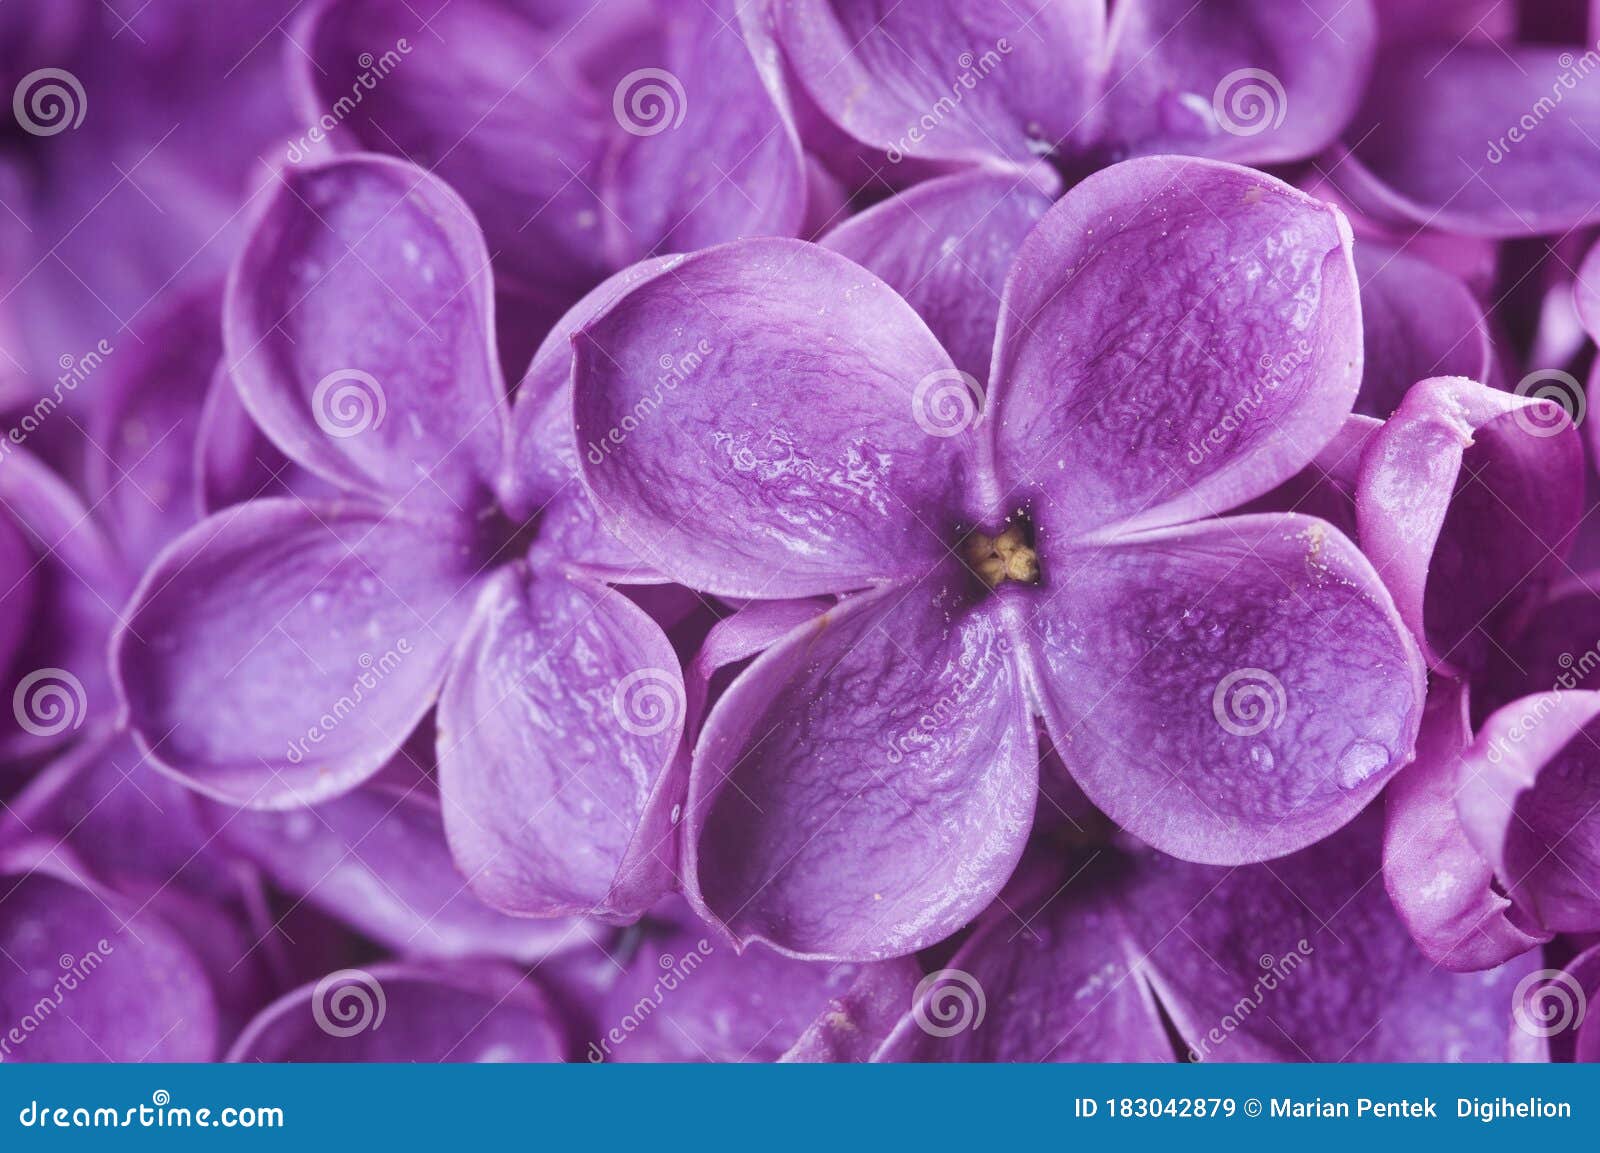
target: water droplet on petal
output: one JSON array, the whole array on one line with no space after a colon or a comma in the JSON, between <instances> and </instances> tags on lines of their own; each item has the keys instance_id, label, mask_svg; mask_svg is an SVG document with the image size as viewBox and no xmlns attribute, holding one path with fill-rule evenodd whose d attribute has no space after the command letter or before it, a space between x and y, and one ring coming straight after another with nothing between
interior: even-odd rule
<instances>
[{"instance_id":1,"label":"water droplet on petal","mask_svg":"<svg viewBox=\"0 0 1600 1153\"><path fill-rule=\"evenodd\" d=\"M1248 756L1253 766L1258 770L1264 773L1271 772L1275 766L1275 760L1271 749L1263 744L1251 745Z\"/></svg>"},{"instance_id":2,"label":"water droplet on petal","mask_svg":"<svg viewBox=\"0 0 1600 1153\"><path fill-rule=\"evenodd\" d=\"M1336 767L1336 779L1342 788L1355 789L1381 770L1390 762L1390 752L1382 745L1369 740L1358 739L1347 746L1340 755Z\"/></svg>"}]
</instances>

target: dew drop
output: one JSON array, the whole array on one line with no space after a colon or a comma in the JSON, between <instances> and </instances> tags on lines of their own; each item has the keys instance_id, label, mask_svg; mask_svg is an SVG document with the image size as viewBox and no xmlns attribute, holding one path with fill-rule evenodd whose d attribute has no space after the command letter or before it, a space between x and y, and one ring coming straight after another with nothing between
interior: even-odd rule
<instances>
[{"instance_id":1,"label":"dew drop","mask_svg":"<svg viewBox=\"0 0 1600 1153\"><path fill-rule=\"evenodd\" d=\"M1261 772L1266 773L1271 772L1275 766L1275 760L1271 749L1263 744L1251 745L1248 756L1253 766Z\"/></svg>"},{"instance_id":2,"label":"dew drop","mask_svg":"<svg viewBox=\"0 0 1600 1153\"><path fill-rule=\"evenodd\" d=\"M1336 778L1341 787L1354 790L1385 767L1391 759L1388 750L1382 745L1369 740L1359 739L1347 745L1340 755L1336 767Z\"/></svg>"}]
</instances>

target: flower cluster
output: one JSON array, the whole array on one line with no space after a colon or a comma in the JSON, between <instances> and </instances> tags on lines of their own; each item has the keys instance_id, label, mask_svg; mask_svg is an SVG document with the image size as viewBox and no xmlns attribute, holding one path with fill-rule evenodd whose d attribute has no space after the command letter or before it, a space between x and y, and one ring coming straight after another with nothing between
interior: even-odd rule
<instances>
[{"instance_id":1,"label":"flower cluster","mask_svg":"<svg viewBox=\"0 0 1600 1153\"><path fill-rule=\"evenodd\" d=\"M933 5L854 0L454 0L429 16L389 0L169 0L127 11L101 0L12 0L0 10L0 88L14 95L0 150L0 709L0 1060L1558 1061L1599 1059L1600 945L1600 559L1585 392L1600 334L1600 34L1581 5L1350 0L949 0Z\"/></svg>"}]
</instances>

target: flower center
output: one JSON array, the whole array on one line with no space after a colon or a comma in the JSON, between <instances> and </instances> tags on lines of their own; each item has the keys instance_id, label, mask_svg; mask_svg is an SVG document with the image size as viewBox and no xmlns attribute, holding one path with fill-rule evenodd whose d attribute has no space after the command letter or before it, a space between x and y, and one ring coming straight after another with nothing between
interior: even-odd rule
<instances>
[{"instance_id":1,"label":"flower center","mask_svg":"<svg viewBox=\"0 0 1600 1153\"><path fill-rule=\"evenodd\" d=\"M1037 584L1040 579L1039 558L1031 540L1031 526L1023 519L1009 525L996 535L975 531L965 539L963 546L966 563L989 588L996 588L1005 583Z\"/></svg>"}]
</instances>

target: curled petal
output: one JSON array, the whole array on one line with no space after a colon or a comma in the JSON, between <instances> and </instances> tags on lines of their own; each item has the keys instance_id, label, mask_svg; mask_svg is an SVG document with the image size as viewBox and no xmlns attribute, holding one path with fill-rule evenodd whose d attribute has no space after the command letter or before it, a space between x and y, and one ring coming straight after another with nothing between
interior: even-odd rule
<instances>
[{"instance_id":1,"label":"curled petal","mask_svg":"<svg viewBox=\"0 0 1600 1153\"><path fill-rule=\"evenodd\" d=\"M439 712L440 785L446 830L453 854L477 894L492 906L526 916L588 914L633 920L672 887L677 863L676 823L681 813L686 765L679 752L686 719L686 700L677 658L660 628L630 600L585 577L512 571L499 574L484 592L463 640L460 658L442 694Z\"/></svg>"},{"instance_id":2,"label":"curled petal","mask_svg":"<svg viewBox=\"0 0 1600 1153\"><path fill-rule=\"evenodd\" d=\"M1486 662L1496 622L1541 590L1564 554L1581 512L1582 448L1565 412L1552 401L1504 393L1460 378L1442 378L1418 383L1391 420L1372 438L1363 460L1357 502L1361 541L1433 668L1447 672L1478 671Z\"/></svg>"},{"instance_id":3,"label":"curled petal","mask_svg":"<svg viewBox=\"0 0 1600 1153\"><path fill-rule=\"evenodd\" d=\"M245 406L265 433L294 461L344 487L393 499L406 496L451 510L479 511L500 467L507 438L505 392L494 343L489 258L482 234L463 201L440 180L408 164L376 157L356 157L286 172L230 276L223 313L228 364Z\"/></svg>"}]
</instances>

